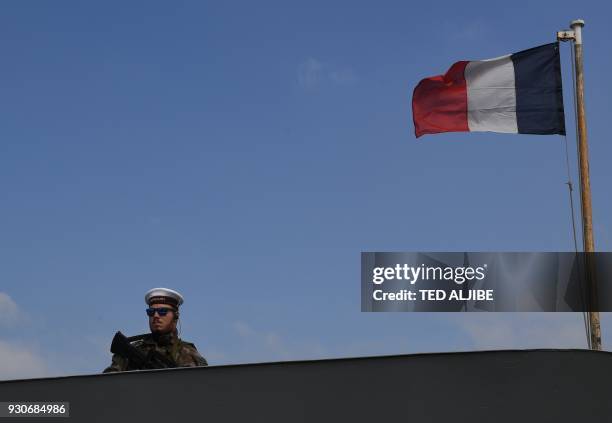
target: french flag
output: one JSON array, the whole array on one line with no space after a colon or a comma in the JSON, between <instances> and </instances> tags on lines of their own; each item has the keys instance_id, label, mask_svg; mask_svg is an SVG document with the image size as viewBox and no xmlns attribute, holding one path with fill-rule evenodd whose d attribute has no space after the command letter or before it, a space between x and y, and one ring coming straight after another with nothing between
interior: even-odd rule
<instances>
[{"instance_id":1,"label":"french flag","mask_svg":"<svg viewBox=\"0 0 612 423\"><path fill-rule=\"evenodd\" d=\"M413 117L416 137L424 135L445 132L468 132L483 131L528 134L558 134L565 135L565 127L560 66L559 43L555 42L497 58L477 61L461 61L454 63L445 74L422 79L414 90L412 102Z\"/></svg>"}]
</instances>

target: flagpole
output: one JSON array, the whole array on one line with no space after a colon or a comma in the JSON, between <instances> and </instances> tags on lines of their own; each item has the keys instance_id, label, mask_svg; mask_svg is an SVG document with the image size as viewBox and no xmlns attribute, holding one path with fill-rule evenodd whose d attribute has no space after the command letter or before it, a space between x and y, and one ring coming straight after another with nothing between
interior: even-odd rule
<instances>
[{"instance_id":1,"label":"flagpole","mask_svg":"<svg viewBox=\"0 0 612 423\"><path fill-rule=\"evenodd\" d=\"M593 255L595 251L593 232L588 148L584 96L583 52L582 31L584 20L579 19L571 22L572 31L562 31L558 33L558 40L573 40L576 76L575 87L575 94L577 117L578 149L581 192L583 239L583 250L585 254L585 264L589 309L589 323L591 335L591 350L601 350L601 331L598 307L597 286L595 278Z\"/></svg>"}]
</instances>

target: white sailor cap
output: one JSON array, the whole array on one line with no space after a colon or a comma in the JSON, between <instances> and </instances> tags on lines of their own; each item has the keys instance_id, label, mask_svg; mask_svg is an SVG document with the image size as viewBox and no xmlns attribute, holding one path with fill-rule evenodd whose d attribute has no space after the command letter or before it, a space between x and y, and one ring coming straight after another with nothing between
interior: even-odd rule
<instances>
[{"instance_id":1,"label":"white sailor cap","mask_svg":"<svg viewBox=\"0 0 612 423\"><path fill-rule=\"evenodd\" d=\"M166 288L153 288L146 293L145 297L145 301L147 305L158 304L168 304L172 305L177 308L183 303L183 297L181 294L174 290Z\"/></svg>"}]
</instances>

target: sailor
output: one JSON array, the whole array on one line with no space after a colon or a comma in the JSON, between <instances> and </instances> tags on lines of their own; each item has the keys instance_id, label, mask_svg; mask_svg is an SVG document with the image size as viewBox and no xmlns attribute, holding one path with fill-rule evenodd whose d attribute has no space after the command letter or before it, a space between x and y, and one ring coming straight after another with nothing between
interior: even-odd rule
<instances>
[{"instance_id":1,"label":"sailor","mask_svg":"<svg viewBox=\"0 0 612 423\"><path fill-rule=\"evenodd\" d=\"M176 291L166 288L155 288L148 291L145 296L145 301L148 306L146 310L149 322L150 333L127 338L136 349L146 354L152 350L156 350L172 362L176 363L176 367L188 367L207 366L207 362L192 343L186 342L179 338L177 328L179 320L179 308L184 302L182 295ZM137 370L128 359L118 354L113 354L111 365L105 369L103 373L131 370Z\"/></svg>"}]
</instances>

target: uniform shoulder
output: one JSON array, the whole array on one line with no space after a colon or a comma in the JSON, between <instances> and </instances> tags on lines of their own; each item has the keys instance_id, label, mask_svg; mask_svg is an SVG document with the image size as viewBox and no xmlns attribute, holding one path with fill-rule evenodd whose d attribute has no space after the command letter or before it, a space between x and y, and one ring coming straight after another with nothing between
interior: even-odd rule
<instances>
[{"instance_id":1,"label":"uniform shoulder","mask_svg":"<svg viewBox=\"0 0 612 423\"><path fill-rule=\"evenodd\" d=\"M202 356L193 343L181 340L180 344L182 349L184 355L191 358L188 359L190 366L207 366L208 364L205 358Z\"/></svg>"},{"instance_id":2,"label":"uniform shoulder","mask_svg":"<svg viewBox=\"0 0 612 423\"><path fill-rule=\"evenodd\" d=\"M180 342L181 346L186 347L190 349L193 349L197 351L196 345L190 342L185 341L181 339Z\"/></svg>"}]
</instances>

